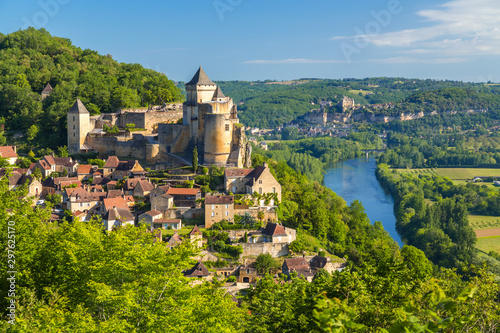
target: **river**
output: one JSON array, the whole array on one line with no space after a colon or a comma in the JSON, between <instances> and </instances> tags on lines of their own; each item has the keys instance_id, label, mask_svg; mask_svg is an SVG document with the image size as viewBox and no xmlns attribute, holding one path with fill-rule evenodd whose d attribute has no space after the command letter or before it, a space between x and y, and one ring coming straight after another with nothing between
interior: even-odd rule
<instances>
[{"instance_id":1,"label":"river","mask_svg":"<svg viewBox=\"0 0 500 333\"><path fill-rule=\"evenodd\" d=\"M393 211L394 201L390 194L386 193L377 180L375 175L376 163L375 158L371 157L361 157L352 159L336 162L326 172L324 180L324 184L335 192L340 196L349 204L356 199L362 202L369 219L373 222L377 221L381 221L384 228L401 247L403 244L395 228L396 220Z\"/></svg>"}]
</instances>

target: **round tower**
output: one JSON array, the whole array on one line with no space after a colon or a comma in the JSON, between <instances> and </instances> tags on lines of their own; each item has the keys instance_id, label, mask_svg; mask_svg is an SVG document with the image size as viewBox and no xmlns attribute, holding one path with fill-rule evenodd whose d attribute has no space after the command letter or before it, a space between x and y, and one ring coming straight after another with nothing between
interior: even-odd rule
<instances>
[{"instance_id":1,"label":"round tower","mask_svg":"<svg viewBox=\"0 0 500 333\"><path fill-rule=\"evenodd\" d=\"M227 164L231 150L233 126L232 122L226 118L226 114L214 114L206 113L204 127L205 127L204 140L205 147L204 160L205 164Z\"/></svg>"},{"instance_id":2,"label":"round tower","mask_svg":"<svg viewBox=\"0 0 500 333\"><path fill-rule=\"evenodd\" d=\"M78 154L84 144L87 135L90 131L90 114L81 101L78 98L72 107L68 112L67 117L67 129L68 139L67 145L69 154Z\"/></svg>"}]
</instances>

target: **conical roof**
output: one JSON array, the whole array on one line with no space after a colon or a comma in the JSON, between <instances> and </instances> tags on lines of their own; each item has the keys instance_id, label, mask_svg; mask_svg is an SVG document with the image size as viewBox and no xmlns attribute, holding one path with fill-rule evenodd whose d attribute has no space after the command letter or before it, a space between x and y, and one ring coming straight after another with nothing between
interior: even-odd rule
<instances>
[{"instance_id":1,"label":"conical roof","mask_svg":"<svg viewBox=\"0 0 500 333\"><path fill-rule=\"evenodd\" d=\"M49 82L43 90L42 93L49 93L53 91L53 89L50 84Z\"/></svg>"},{"instance_id":2,"label":"conical roof","mask_svg":"<svg viewBox=\"0 0 500 333\"><path fill-rule=\"evenodd\" d=\"M187 85L195 86L198 85L215 85L215 83L211 81L203 70L201 66L200 67L196 73L191 80L191 81L186 84Z\"/></svg>"},{"instance_id":3,"label":"conical roof","mask_svg":"<svg viewBox=\"0 0 500 333\"><path fill-rule=\"evenodd\" d=\"M88 111L83 104L80 99L77 99L76 101L70 110L69 113L78 113L80 114L85 113L89 113Z\"/></svg>"},{"instance_id":4,"label":"conical roof","mask_svg":"<svg viewBox=\"0 0 500 333\"><path fill-rule=\"evenodd\" d=\"M225 96L220 88L220 86L217 86L216 92L215 90L213 97L213 100L217 100L219 98L225 98Z\"/></svg>"}]
</instances>

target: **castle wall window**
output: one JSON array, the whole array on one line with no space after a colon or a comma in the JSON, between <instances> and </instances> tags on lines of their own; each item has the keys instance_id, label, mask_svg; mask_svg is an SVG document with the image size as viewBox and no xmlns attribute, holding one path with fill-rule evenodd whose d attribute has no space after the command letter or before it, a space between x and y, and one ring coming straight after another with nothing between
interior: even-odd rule
<instances>
[{"instance_id":1,"label":"castle wall window","mask_svg":"<svg viewBox=\"0 0 500 333\"><path fill-rule=\"evenodd\" d=\"M75 116L73 116L73 121L75 121Z\"/></svg>"},{"instance_id":2,"label":"castle wall window","mask_svg":"<svg viewBox=\"0 0 500 333\"><path fill-rule=\"evenodd\" d=\"M73 125L73 129L75 129L75 125Z\"/></svg>"},{"instance_id":3,"label":"castle wall window","mask_svg":"<svg viewBox=\"0 0 500 333\"><path fill-rule=\"evenodd\" d=\"M74 138L76 136L74 132L73 135Z\"/></svg>"},{"instance_id":4,"label":"castle wall window","mask_svg":"<svg viewBox=\"0 0 500 333\"><path fill-rule=\"evenodd\" d=\"M229 128L229 124L225 124L225 131L229 131L230 129Z\"/></svg>"}]
</instances>

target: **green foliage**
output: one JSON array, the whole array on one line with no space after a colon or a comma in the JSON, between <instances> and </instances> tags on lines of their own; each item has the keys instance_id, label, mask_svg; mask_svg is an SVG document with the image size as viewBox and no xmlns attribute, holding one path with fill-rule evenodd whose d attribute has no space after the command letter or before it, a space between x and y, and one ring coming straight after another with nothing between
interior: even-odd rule
<instances>
[{"instance_id":1,"label":"green foliage","mask_svg":"<svg viewBox=\"0 0 500 333\"><path fill-rule=\"evenodd\" d=\"M255 267L259 273L260 274L266 274L273 273L278 270L280 266L272 256L269 252L264 254L260 254L256 259L255 263Z\"/></svg>"},{"instance_id":2,"label":"green foliage","mask_svg":"<svg viewBox=\"0 0 500 333\"><path fill-rule=\"evenodd\" d=\"M0 41L0 116L5 118L8 130L18 130L25 131L32 128L27 137L29 144L33 145L36 136L38 145L55 148L66 144L66 115L78 96L92 114L115 112L117 108L136 107L145 107L151 104L159 104L183 100L182 94L166 76L136 64L119 63L110 58L88 49L83 50L73 45L70 40L51 36L45 29L29 28L6 35ZM48 98L41 101L40 93L49 81L54 89ZM34 131L33 124L39 131Z\"/></svg>"},{"instance_id":3,"label":"green foliage","mask_svg":"<svg viewBox=\"0 0 500 333\"><path fill-rule=\"evenodd\" d=\"M62 202L62 196L59 194L47 194L45 200L53 205L61 204Z\"/></svg>"},{"instance_id":4,"label":"green foliage","mask_svg":"<svg viewBox=\"0 0 500 333\"><path fill-rule=\"evenodd\" d=\"M192 153L192 162L193 172L196 173L198 168L198 151L196 146L195 146Z\"/></svg>"},{"instance_id":5,"label":"green foliage","mask_svg":"<svg viewBox=\"0 0 500 333\"><path fill-rule=\"evenodd\" d=\"M96 158L94 159L89 159L88 158L87 163L91 165L96 165L100 168L101 168L105 165L105 161L101 159Z\"/></svg>"}]
</instances>

